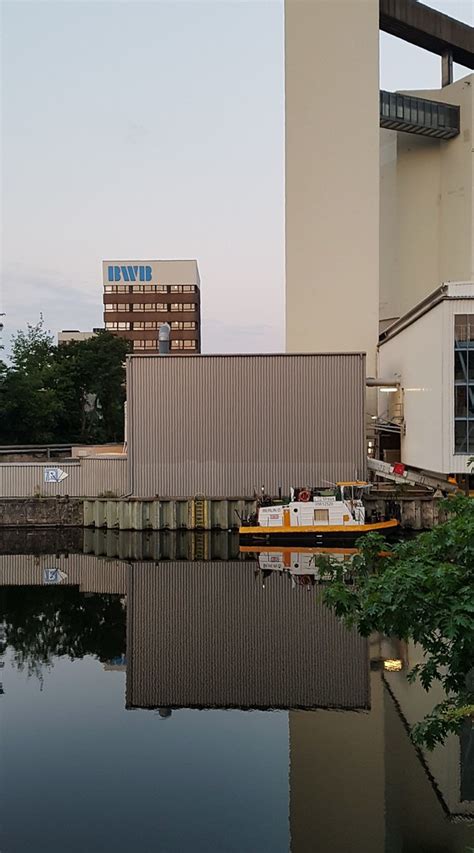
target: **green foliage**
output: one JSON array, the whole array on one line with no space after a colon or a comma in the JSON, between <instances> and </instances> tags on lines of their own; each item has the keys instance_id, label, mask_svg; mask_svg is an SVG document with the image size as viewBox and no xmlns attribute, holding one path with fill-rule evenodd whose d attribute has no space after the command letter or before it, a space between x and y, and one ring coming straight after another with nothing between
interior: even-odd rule
<instances>
[{"instance_id":1,"label":"green foliage","mask_svg":"<svg viewBox=\"0 0 474 853\"><path fill-rule=\"evenodd\" d=\"M124 384L125 380L124 360L131 347L129 342L105 332L85 341L76 341L56 346L41 322L34 326L28 326L27 332L18 332L13 340L10 367L0 364L0 444L82 443L122 441L123 437L123 407L125 396Z\"/></svg>"},{"instance_id":2,"label":"green foliage","mask_svg":"<svg viewBox=\"0 0 474 853\"><path fill-rule=\"evenodd\" d=\"M474 661L474 501L464 497L457 497L444 502L450 513L449 520L444 524L411 540L398 543L387 558L379 555L389 547L379 535L372 534L359 540L360 554L355 558L350 586L340 567L334 566L330 584L325 594L325 602L351 626L355 626L364 637L376 632L420 644L424 650L424 661L412 669L409 676L412 680L418 678L426 691L436 681L441 682L448 698L413 730L413 738L431 748L450 731L456 731L474 703L474 693L467 686L467 678Z\"/></svg>"}]
</instances>

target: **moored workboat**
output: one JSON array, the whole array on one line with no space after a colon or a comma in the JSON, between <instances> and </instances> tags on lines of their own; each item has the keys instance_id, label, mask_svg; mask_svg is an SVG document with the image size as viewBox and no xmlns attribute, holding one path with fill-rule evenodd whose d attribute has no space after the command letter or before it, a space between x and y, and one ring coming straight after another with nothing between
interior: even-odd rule
<instances>
[{"instance_id":1,"label":"moored workboat","mask_svg":"<svg viewBox=\"0 0 474 853\"><path fill-rule=\"evenodd\" d=\"M267 498L258 503L256 515L245 520L239 530L241 541L281 544L283 543L315 545L327 544L333 542L353 542L362 535L371 532L391 533L400 524L396 518L367 518L362 496L364 489L369 488L369 484L359 481L337 483L334 489L321 489L305 488L296 490L292 488L290 499L287 503L274 502Z\"/></svg>"}]
</instances>

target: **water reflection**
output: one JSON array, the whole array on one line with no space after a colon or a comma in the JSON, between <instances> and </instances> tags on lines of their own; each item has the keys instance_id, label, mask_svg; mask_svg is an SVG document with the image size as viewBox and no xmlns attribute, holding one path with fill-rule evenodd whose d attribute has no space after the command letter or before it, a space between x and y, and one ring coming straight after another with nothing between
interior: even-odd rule
<instances>
[{"instance_id":1,"label":"water reflection","mask_svg":"<svg viewBox=\"0 0 474 853\"><path fill-rule=\"evenodd\" d=\"M433 703L423 692L407 684L405 671L384 673L377 663L387 654L379 643L369 643L343 628L321 603L317 586L292 581L315 573L306 551L287 556L240 554L233 537L187 537L170 534L145 538L94 537L94 547L112 552L107 559L88 552L64 553L59 540L36 542L36 553L20 553L21 539L3 545L16 553L0 555L0 610L4 695L0 697L5 822L2 850L99 851L260 851L406 853L466 853L474 844L473 761L471 728L429 756L416 752L406 730ZM67 802L51 816L46 794L59 786L68 792ZM115 559L118 550L135 555L159 551L165 560ZM416 648L400 651L406 665L416 663ZM257 715L228 709L261 709ZM20 816L27 811L33 819L25 824ZM75 796L81 801L80 815L74 809Z\"/></svg>"}]
</instances>

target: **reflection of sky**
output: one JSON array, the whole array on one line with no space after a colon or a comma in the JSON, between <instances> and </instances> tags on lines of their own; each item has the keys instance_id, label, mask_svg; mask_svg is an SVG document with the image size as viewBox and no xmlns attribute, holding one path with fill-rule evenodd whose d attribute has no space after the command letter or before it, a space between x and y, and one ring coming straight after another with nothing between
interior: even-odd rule
<instances>
[{"instance_id":1,"label":"reflection of sky","mask_svg":"<svg viewBox=\"0 0 474 853\"><path fill-rule=\"evenodd\" d=\"M2 675L6 694L1 697L0 751L2 804L2 852L95 853L99 851L137 851L241 853L277 853L288 850L288 714L280 712L177 711L166 721L153 712L125 711L125 672L104 672L103 666L90 657L81 661L57 660L52 670L47 672L42 691L38 681L6 665Z\"/></svg>"}]
</instances>

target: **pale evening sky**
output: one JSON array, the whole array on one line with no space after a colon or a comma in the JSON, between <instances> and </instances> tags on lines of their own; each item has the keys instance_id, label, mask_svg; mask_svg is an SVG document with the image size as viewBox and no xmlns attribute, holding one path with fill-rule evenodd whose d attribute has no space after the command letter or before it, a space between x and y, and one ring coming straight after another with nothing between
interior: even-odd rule
<instances>
[{"instance_id":1,"label":"pale evening sky","mask_svg":"<svg viewBox=\"0 0 474 853\"><path fill-rule=\"evenodd\" d=\"M227 0L154 2L103 0L99 2L3 0L1 145L2 183L2 218L0 311L5 311L5 343L13 331L44 314L45 325L55 333L62 328L88 329L102 325L101 261L105 258L198 258L202 286L204 352L259 352L283 350L284 298L284 70L282 1ZM440 79L440 59L381 33L381 87L388 89L438 88ZM470 0L430 0L429 4L472 25L474 4ZM456 67L456 78L467 71Z\"/></svg>"}]
</instances>

